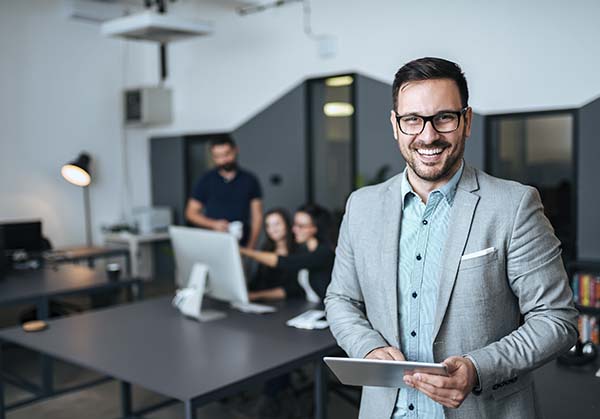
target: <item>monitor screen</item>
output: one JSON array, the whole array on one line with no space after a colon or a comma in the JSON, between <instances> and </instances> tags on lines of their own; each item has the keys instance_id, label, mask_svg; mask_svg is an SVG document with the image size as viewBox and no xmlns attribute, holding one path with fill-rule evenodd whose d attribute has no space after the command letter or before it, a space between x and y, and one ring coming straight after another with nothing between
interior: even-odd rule
<instances>
[{"instance_id":1,"label":"monitor screen","mask_svg":"<svg viewBox=\"0 0 600 419\"><path fill-rule=\"evenodd\" d=\"M5 251L24 250L28 252L38 252L43 250L43 245L41 221L30 221L26 222L8 222L0 223L0 242L2 242Z\"/></svg>"},{"instance_id":2,"label":"monitor screen","mask_svg":"<svg viewBox=\"0 0 600 419\"><path fill-rule=\"evenodd\" d=\"M170 226L169 231L175 256L177 285L184 288L189 280L190 274L195 263L200 263L208 266L208 280L205 294L216 299L233 303L248 303L248 293L237 240L231 234L190 227L180 227Z\"/></svg>"}]
</instances>

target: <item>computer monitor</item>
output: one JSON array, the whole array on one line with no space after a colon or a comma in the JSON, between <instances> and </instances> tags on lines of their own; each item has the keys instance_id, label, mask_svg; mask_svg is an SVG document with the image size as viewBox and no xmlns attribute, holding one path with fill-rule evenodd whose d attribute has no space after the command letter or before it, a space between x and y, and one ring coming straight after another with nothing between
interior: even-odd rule
<instances>
[{"instance_id":1,"label":"computer monitor","mask_svg":"<svg viewBox=\"0 0 600 419\"><path fill-rule=\"evenodd\" d=\"M194 264L200 263L208 266L208 280L204 294L215 299L232 303L248 304L248 293L237 240L231 234L189 227L169 226L169 232L175 256L176 274L176 282L179 287L187 286Z\"/></svg>"},{"instance_id":2,"label":"computer monitor","mask_svg":"<svg viewBox=\"0 0 600 419\"><path fill-rule=\"evenodd\" d=\"M4 222L0 223L0 233L5 251L9 252L13 251L22 250L28 252L41 252L44 248L42 233L42 228L41 221L28 221L24 222Z\"/></svg>"}]
</instances>

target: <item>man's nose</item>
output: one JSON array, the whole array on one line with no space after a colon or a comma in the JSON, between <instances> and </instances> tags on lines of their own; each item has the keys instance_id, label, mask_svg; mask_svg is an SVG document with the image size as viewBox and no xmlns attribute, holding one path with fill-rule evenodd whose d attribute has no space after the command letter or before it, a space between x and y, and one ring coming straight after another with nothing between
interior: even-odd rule
<instances>
[{"instance_id":1,"label":"man's nose","mask_svg":"<svg viewBox=\"0 0 600 419\"><path fill-rule=\"evenodd\" d=\"M439 134L435 129L433 126L433 122L431 121L426 121L423 130L419 136L418 137L421 141L426 142L431 142L436 140L439 138Z\"/></svg>"}]
</instances>

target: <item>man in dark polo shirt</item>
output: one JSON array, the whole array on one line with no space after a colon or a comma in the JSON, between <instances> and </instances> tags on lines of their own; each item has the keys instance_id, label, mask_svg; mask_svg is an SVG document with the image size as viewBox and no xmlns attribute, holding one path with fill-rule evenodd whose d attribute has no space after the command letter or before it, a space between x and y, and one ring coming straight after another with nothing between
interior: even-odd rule
<instances>
[{"instance_id":1,"label":"man in dark polo shirt","mask_svg":"<svg viewBox=\"0 0 600 419\"><path fill-rule=\"evenodd\" d=\"M259 182L255 175L239 167L237 163L238 148L232 139L228 137L219 137L212 141L210 148L211 155L216 167L204 174L196 184L186 207L186 217L190 223L201 227L224 232L229 231L231 222L238 221L243 223L243 234L239 244L251 248L255 248L262 224L262 194Z\"/></svg>"}]
</instances>

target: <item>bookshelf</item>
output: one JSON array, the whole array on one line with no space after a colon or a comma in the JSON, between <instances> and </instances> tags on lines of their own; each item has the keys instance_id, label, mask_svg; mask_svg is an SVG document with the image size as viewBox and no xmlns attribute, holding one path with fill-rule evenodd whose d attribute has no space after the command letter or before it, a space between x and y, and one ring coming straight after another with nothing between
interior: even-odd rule
<instances>
[{"instance_id":1,"label":"bookshelf","mask_svg":"<svg viewBox=\"0 0 600 419\"><path fill-rule=\"evenodd\" d=\"M571 286L573 290L575 305L579 312L578 324L579 338L575 346L566 354L559 358L559 362L569 365L582 365L591 362L596 358L600 341L600 262L594 261L574 261L567 264L567 272L569 276Z\"/></svg>"}]
</instances>

